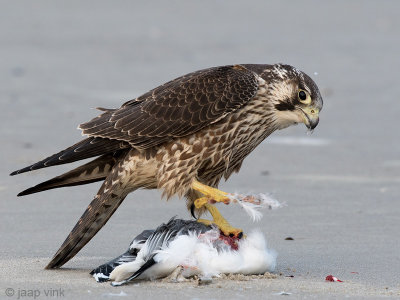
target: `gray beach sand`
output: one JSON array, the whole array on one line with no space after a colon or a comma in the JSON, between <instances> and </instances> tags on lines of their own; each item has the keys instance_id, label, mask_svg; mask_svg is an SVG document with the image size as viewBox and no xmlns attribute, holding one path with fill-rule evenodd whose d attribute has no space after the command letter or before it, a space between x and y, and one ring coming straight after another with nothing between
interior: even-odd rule
<instances>
[{"instance_id":1,"label":"gray beach sand","mask_svg":"<svg viewBox=\"0 0 400 300\"><path fill-rule=\"evenodd\" d=\"M290 298L340 299L345 297L356 298L400 297L400 200L400 135L399 130L400 98L400 22L398 1L253 1L249 2L229 1L154 1L135 3L131 1L0 1L0 103L1 107L0 224L0 298L30 299L26 292L40 292L38 299L50 297L82 299L121 296L137 298L212 299L235 299L284 297L278 294L285 290ZM319 127L309 136L305 127L299 125L274 134L258 147L246 160L240 173L221 185L221 189L230 192L269 192L286 206L277 210L265 211L262 221L253 224L239 207L222 207L223 212L233 224L248 230L259 227L267 238L269 246L278 252L276 278L222 278L206 286L198 286L195 281L185 283L143 282L117 288L95 282L88 273L91 269L124 251L133 236L147 228L153 228L173 216L190 218L183 201L175 198L166 203L157 191L138 191L128 197L108 223L82 251L62 269L54 271L43 270L97 191L99 184L63 189L17 198L17 192L71 169L76 164L45 169L11 178L9 173L69 146L81 138L77 125L97 115L96 107L115 107L168 80L191 71L212 66L237 63L289 63L311 75L320 87L325 101ZM344 282L325 282L325 277L332 274Z\"/></svg>"}]
</instances>

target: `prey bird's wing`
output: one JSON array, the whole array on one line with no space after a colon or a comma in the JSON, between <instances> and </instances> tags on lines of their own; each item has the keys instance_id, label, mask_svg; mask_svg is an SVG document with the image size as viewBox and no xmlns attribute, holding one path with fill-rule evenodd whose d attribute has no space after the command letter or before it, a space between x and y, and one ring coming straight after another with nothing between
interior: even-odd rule
<instances>
[{"instance_id":1,"label":"prey bird's wing","mask_svg":"<svg viewBox=\"0 0 400 300\"><path fill-rule=\"evenodd\" d=\"M142 258L144 263L140 267L140 268L127 279L115 284L118 285L126 283L138 277L144 272L151 267L156 264L155 257L159 250L164 249L168 246L169 242L175 238L178 233L176 229L172 228L169 226L174 219L171 219L167 224L163 224L156 229L148 238L140 251L141 258Z\"/></svg>"},{"instance_id":2,"label":"prey bird's wing","mask_svg":"<svg viewBox=\"0 0 400 300\"><path fill-rule=\"evenodd\" d=\"M200 234L212 229L212 227L204 224L197 221L177 219L174 217L166 223L159 226L148 238L141 249L139 254L144 262L137 271L128 278L120 282L114 282L113 285L119 285L124 284L138 277L151 267L157 263L155 257L159 252L160 250L164 250L168 248L170 242L174 240L178 235Z\"/></svg>"},{"instance_id":3,"label":"prey bird's wing","mask_svg":"<svg viewBox=\"0 0 400 300\"><path fill-rule=\"evenodd\" d=\"M153 234L154 230L144 230L143 232L134 238L130 245L127 251L119 256L108 262L99 266L89 273L95 277L96 281L101 282L107 281L111 272L118 266L130 262L135 261L138 253L149 237Z\"/></svg>"},{"instance_id":4,"label":"prey bird's wing","mask_svg":"<svg viewBox=\"0 0 400 300\"><path fill-rule=\"evenodd\" d=\"M188 74L166 83L133 100L127 102L118 109L110 109L88 122L81 124L79 128L88 136L105 138L128 142L132 146L144 149L152 147L177 137L182 137L196 132L209 125L219 121L228 114L242 107L256 95L258 88L258 81L255 73L240 65L235 65L205 69Z\"/></svg>"}]
</instances>

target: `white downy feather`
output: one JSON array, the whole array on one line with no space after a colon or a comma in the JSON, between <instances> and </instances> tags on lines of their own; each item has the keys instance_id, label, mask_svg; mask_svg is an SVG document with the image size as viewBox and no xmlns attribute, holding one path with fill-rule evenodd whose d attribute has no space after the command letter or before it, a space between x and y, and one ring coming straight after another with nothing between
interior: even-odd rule
<instances>
[{"instance_id":1,"label":"white downy feather","mask_svg":"<svg viewBox=\"0 0 400 300\"><path fill-rule=\"evenodd\" d=\"M259 194L254 194L250 193L245 195L236 193L229 196L231 202L239 204L251 218L255 222L262 219L263 215L259 210L264 208L275 209L285 206L269 195L261 193Z\"/></svg>"}]
</instances>

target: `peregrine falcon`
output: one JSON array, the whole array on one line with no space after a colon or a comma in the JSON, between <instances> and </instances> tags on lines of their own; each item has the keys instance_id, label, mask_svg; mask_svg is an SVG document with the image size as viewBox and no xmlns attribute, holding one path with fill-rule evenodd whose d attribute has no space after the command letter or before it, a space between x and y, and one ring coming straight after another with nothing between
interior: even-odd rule
<instances>
[{"instance_id":1,"label":"peregrine falcon","mask_svg":"<svg viewBox=\"0 0 400 300\"><path fill-rule=\"evenodd\" d=\"M176 195L187 198L187 207L198 217L207 210L211 215L214 221L199 219L204 225L215 223L226 236L242 237L242 230L232 227L221 215L213 204L217 202L229 202L229 194L217 189L221 177L228 179L233 172L238 172L245 157L272 132L303 122L310 131L317 126L323 103L318 87L310 77L290 65L278 64L271 65L253 64L242 64L209 68L190 73L170 81L115 109L99 108L102 112L99 116L79 126L86 138L66 149L32 165L11 173L13 175L46 167L68 163L93 157L98 157L92 161L68 172L23 191L18 196L30 194L54 188L86 184L104 180L98 192L51 261L46 268L59 268L80 251L105 224L129 193L139 188L152 189L161 189L166 198Z\"/></svg>"}]
</instances>

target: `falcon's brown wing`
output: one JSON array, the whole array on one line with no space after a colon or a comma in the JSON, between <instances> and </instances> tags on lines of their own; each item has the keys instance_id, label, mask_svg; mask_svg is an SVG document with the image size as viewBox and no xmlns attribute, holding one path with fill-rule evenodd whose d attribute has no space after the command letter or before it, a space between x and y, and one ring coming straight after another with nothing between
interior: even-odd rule
<instances>
[{"instance_id":1,"label":"falcon's brown wing","mask_svg":"<svg viewBox=\"0 0 400 300\"><path fill-rule=\"evenodd\" d=\"M240 108L256 95L258 87L258 80L253 72L240 65L205 69L185 75L158 87L138 98L127 102L118 109L107 110L102 114L88 122L81 124L80 127L85 135L129 142L133 146L143 149L158 145L175 137L180 137L192 134L207 126L220 120L228 114Z\"/></svg>"}]
</instances>

